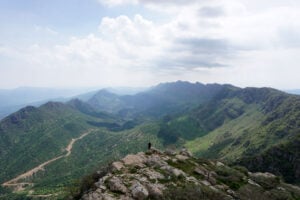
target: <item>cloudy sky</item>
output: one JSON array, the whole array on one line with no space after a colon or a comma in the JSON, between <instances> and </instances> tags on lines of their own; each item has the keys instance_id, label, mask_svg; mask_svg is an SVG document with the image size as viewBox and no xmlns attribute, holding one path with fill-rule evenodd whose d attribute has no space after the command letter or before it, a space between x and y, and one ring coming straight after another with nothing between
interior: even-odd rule
<instances>
[{"instance_id":1,"label":"cloudy sky","mask_svg":"<svg viewBox=\"0 0 300 200\"><path fill-rule=\"evenodd\" d=\"M283 89L289 89L300 88L300 0L294 0L62 0L0 0L0 88L11 88L23 86L49 87L126 86L147 86L163 82L179 80L197 81L205 83L230 83L241 87L252 86L262 87L267 86Z\"/></svg>"}]
</instances>

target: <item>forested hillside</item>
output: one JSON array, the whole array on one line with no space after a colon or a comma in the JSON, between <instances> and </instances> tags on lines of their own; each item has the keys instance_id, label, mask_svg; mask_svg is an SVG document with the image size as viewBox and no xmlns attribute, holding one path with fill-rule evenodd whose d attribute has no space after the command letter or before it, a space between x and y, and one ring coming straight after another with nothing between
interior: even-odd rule
<instances>
[{"instance_id":1,"label":"forested hillside","mask_svg":"<svg viewBox=\"0 0 300 200\"><path fill-rule=\"evenodd\" d=\"M299 184L299 170L300 96L292 95L270 88L240 88L230 85L192 83L179 81L172 83L165 83L133 95L118 95L102 90L93 95L85 101L74 99L66 103L50 102L38 107L26 107L0 121L0 154L1 164L0 181L9 185L8 189L13 189L25 194L31 191L31 195L63 194L65 186L70 186L84 174L88 173L110 162L128 154L146 150L148 141L158 148L177 148L185 146L193 152L195 156L222 160L228 164L240 164L254 171L267 171L283 177L286 181ZM21 176L38 167L31 176Z\"/></svg>"}]
</instances>

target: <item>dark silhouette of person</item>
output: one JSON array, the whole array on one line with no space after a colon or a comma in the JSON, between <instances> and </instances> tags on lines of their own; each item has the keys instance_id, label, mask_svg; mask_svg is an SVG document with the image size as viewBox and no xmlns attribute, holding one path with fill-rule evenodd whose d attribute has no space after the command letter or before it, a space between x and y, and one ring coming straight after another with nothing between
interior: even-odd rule
<instances>
[{"instance_id":1,"label":"dark silhouette of person","mask_svg":"<svg viewBox=\"0 0 300 200\"><path fill-rule=\"evenodd\" d=\"M148 144L148 150L150 150L152 145L150 141Z\"/></svg>"}]
</instances>

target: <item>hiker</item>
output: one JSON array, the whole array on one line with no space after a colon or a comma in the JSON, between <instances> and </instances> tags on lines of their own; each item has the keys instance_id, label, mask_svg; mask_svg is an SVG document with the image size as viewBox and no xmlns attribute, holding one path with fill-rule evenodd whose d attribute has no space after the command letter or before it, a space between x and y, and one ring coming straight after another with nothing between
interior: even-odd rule
<instances>
[{"instance_id":1,"label":"hiker","mask_svg":"<svg viewBox=\"0 0 300 200\"><path fill-rule=\"evenodd\" d=\"M148 150L150 150L152 145L150 141L148 144Z\"/></svg>"}]
</instances>

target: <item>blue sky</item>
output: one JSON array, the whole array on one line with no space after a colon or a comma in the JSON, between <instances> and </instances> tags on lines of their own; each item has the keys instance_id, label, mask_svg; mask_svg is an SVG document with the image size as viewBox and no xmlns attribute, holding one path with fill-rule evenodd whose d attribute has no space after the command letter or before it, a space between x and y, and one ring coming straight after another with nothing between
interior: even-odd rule
<instances>
[{"instance_id":1,"label":"blue sky","mask_svg":"<svg viewBox=\"0 0 300 200\"><path fill-rule=\"evenodd\" d=\"M35 35L36 27L45 28L57 32L66 37L73 36L84 36L90 33L97 31L97 28L100 22L103 17L116 17L120 15L124 15L132 17L134 13L145 12L141 6L128 6L108 7L95 0L53 0L49 1L31 0L2 0L0 3L0 8L1 36L5 37L3 41L6 42L12 42L17 41L22 43L25 42L35 42L36 38L29 35ZM46 40L49 38L45 37L40 39ZM39 37L45 36L44 34Z\"/></svg>"},{"instance_id":2,"label":"blue sky","mask_svg":"<svg viewBox=\"0 0 300 200\"><path fill-rule=\"evenodd\" d=\"M207 83L229 83L244 87L249 86L261 87L266 86L284 89L299 88L300 60L300 7L300 2L292 0L169 0L162 1L150 0L47 0L0 0L0 88L11 88L25 86L45 87L134 86L148 86L161 82L181 80L196 81Z\"/></svg>"}]
</instances>

